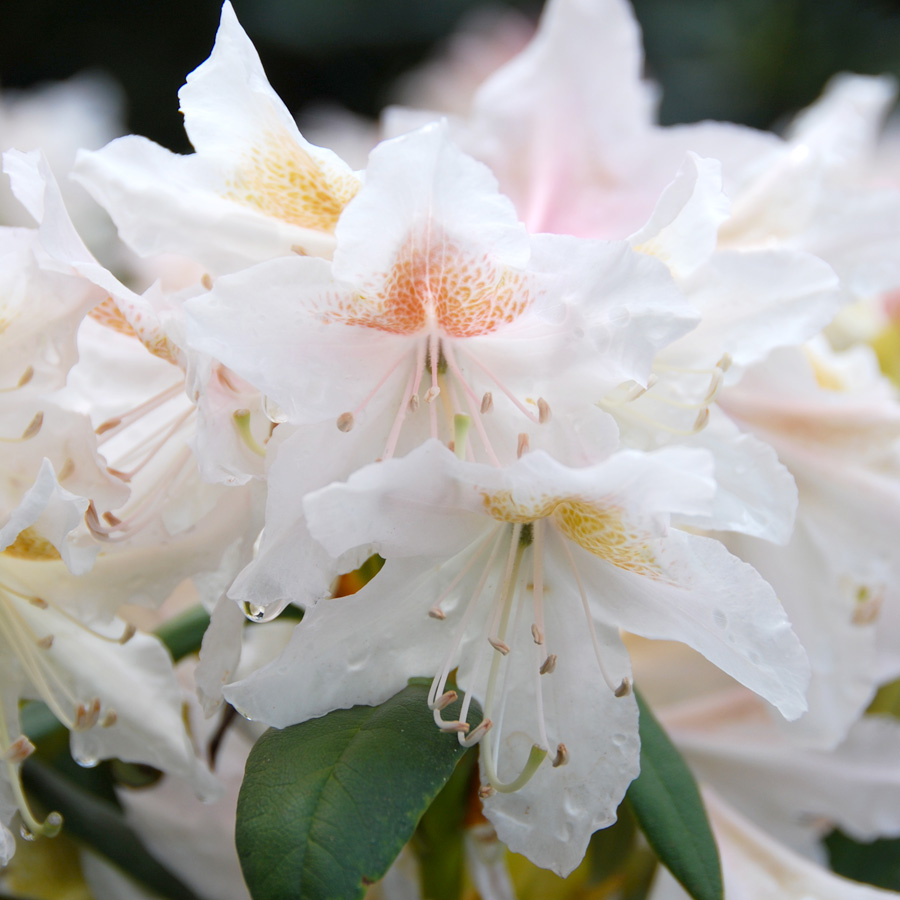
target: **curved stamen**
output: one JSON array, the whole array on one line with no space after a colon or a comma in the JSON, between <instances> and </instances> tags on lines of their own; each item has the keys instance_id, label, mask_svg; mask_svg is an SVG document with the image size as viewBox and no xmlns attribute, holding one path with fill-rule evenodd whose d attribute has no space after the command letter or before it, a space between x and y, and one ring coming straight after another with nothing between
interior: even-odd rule
<instances>
[{"instance_id":1,"label":"curved stamen","mask_svg":"<svg viewBox=\"0 0 900 900\"><path fill-rule=\"evenodd\" d=\"M481 406L483 405L483 398L480 400L468 384L457 363L452 349L448 342L444 350L444 354L449 369L461 385L472 420L478 433L483 446L491 461L494 465L499 466L500 462L495 453L486 432L482 418Z\"/></svg>"},{"instance_id":2,"label":"curved stamen","mask_svg":"<svg viewBox=\"0 0 900 900\"><path fill-rule=\"evenodd\" d=\"M576 566L575 561L567 540L561 535L557 535L563 546L577 585L582 602L582 606L598 664L603 678L609 688L617 698L630 694L630 680L626 677L616 684L609 674L603 661L597 636L584 587Z\"/></svg>"},{"instance_id":3,"label":"curved stamen","mask_svg":"<svg viewBox=\"0 0 900 900\"><path fill-rule=\"evenodd\" d=\"M34 375L34 366L28 365L16 384L14 386L5 388L0 388L0 393L9 393L18 390L28 384L32 379Z\"/></svg>"}]
</instances>

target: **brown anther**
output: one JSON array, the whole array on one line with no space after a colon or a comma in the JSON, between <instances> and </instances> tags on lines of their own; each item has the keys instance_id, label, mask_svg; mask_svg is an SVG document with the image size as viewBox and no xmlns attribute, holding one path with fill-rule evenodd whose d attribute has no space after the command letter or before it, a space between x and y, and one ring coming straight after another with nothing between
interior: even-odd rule
<instances>
[{"instance_id":1,"label":"brown anther","mask_svg":"<svg viewBox=\"0 0 900 900\"><path fill-rule=\"evenodd\" d=\"M489 784L485 784L480 787L478 793L479 798L485 799L494 795L496 790Z\"/></svg>"},{"instance_id":2,"label":"brown anther","mask_svg":"<svg viewBox=\"0 0 900 900\"><path fill-rule=\"evenodd\" d=\"M449 441L447 445L448 449L452 452L455 453L456 447L455 441Z\"/></svg>"},{"instance_id":3,"label":"brown anther","mask_svg":"<svg viewBox=\"0 0 900 900\"><path fill-rule=\"evenodd\" d=\"M615 690L614 695L619 698L629 695L631 692L631 681L628 677L622 679L622 680Z\"/></svg>"},{"instance_id":4,"label":"brown anther","mask_svg":"<svg viewBox=\"0 0 900 900\"><path fill-rule=\"evenodd\" d=\"M3 759L9 763L16 764L21 763L31 755L34 751L35 747L25 735L20 735L9 747L4 754Z\"/></svg>"},{"instance_id":5,"label":"brown anther","mask_svg":"<svg viewBox=\"0 0 900 900\"><path fill-rule=\"evenodd\" d=\"M345 412L338 417L336 421L337 428L342 432L347 433L354 427L354 418L353 414L349 412Z\"/></svg>"},{"instance_id":6,"label":"brown anther","mask_svg":"<svg viewBox=\"0 0 900 900\"><path fill-rule=\"evenodd\" d=\"M507 655L510 651L509 646L504 642L498 639L492 637L488 637L488 641L492 647L503 655Z\"/></svg>"},{"instance_id":7,"label":"brown anther","mask_svg":"<svg viewBox=\"0 0 900 900\"><path fill-rule=\"evenodd\" d=\"M122 524L122 520L111 512L107 511L102 516L103 520L105 520L111 527L116 527Z\"/></svg>"},{"instance_id":8,"label":"brown anther","mask_svg":"<svg viewBox=\"0 0 900 900\"><path fill-rule=\"evenodd\" d=\"M438 607L433 607L429 610L428 615L433 618L439 620L443 620L446 618L446 614Z\"/></svg>"},{"instance_id":9,"label":"brown anther","mask_svg":"<svg viewBox=\"0 0 900 900\"><path fill-rule=\"evenodd\" d=\"M213 282L211 277L209 273L204 273L201 277L200 282L203 287L207 290L211 290L213 286Z\"/></svg>"},{"instance_id":10,"label":"brown anther","mask_svg":"<svg viewBox=\"0 0 900 900\"><path fill-rule=\"evenodd\" d=\"M492 728L493 722L489 719L484 719L468 736L466 739L466 746L472 747L476 743Z\"/></svg>"},{"instance_id":11,"label":"brown anther","mask_svg":"<svg viewBox=\"0 0 900 900\"><path fill-rule=\"evenodd\" d=\"M36 644L40 649L48 650L52 647L54 638L53 634L49 634L42 638L36 640Z\"/></svg>"},{"instance_id":12,"label":"brown anther","mask_svg":"<svg viewBox=\"0 0 900 900\"><path fill-rule=\"evenodd\" d=\"M569 753L564 743L559 743L557 747L557 753L551 765L556 768L566 764L569 759Z\"/></svg>"},{"instance_id":13,"label":"brown anther","mask_svg":"<svg viewBox=\"0 0 900 900\"><path fill-rule=\"evenodd\" d=\"M537 645L543 645L544 641L544 636L543 632L536 624L532 624L531 629L532 636L534 641Z\"/></svg>"},{"instance_id":14,"label":"brown anther","mask_svg":"<svg viewBox=\"0 0 900 900\"><path fill-rule=\"evenodd\" d=\"M730 368L732 364L733 360L730 354L724 353L723 355L715 366L723 372L727 372Z\"/></svg>"},{"instance_id":15,"label":"brown anther","mask_svg":"<svg viewBox=\"0 0 900 900\"><path fill-rule=\"evenodd\" d=\"M217 378L221 384L233 393L238 393L238 389L230 379L226 367L218 365L215 370Z\"/></svg>"},{"instance_id":16,"label":"brown anther","mask_svg":"<svg viewBox=\"0 0 900 900\"><path fill-rule=\"evenodd\" d=\"M64 481L72 475L75 469L75 464L71 458L67 458L64 462L57 475L57 480L60 482Z\"/></svg>"},{"instance_id":17,"label":"brown anther","mask_svg":"<svg viewBox=\"0 0 900 900\"><path fill-rule=\"evenodd\" d=\"M34 375L34 368L30 364L25 370L17 383L17 388L20 388L28 384L32 379Z\"/></svg>"},{"instance_id":18,"label":"brown anther","mask_svg":"<svg viewBox=\"0 0 900 900\"><path fill-rule=\"evenodd\" d=\"M118 638L118 643L122 645L126 644L133 638L136 633L136 628L132 623L127 623L122 635Z\"/></svg>"},{"instance_id":19,"label":"brown anther","mask_svg":"<svg viewBox=\"0 0 900 900\"><path fill-rule=\"evenodd\" d=\"M95 434L100 435L120 425L122 421L121 417L113 417L102 422L95 430Z\"/></svg>"},{"instance_id":20,"label":"brown anther","mask_svg":"<svg viewBox=\"0 0 900 900\"><path fill-rule=\"evenodd\" d=\"M75 730L86 730L94 726L99 718L100 704L99 698L95 698L86 706L80 702L76 708L76 712L74 724Z\"/></svg>"},{"instance_id":21,"label":"brown anther","mask_svg":"<svg viewBox=\"0 0 900 900\"><path fill-rule=\"evenodd\" d=\"M102 728L108 728L116 724L118 717L116 712L113 708L109 708L106 712L101 721L100 724Z\"/></svg>"},{"instance_id":22,"label":"brown anther","mask_svg":"<svg viewBox=\"0 0 900 900\"><path fill-rule=\"evenodd\" d=\"M27 440L38 434L42 426L44 414L42 411L38 411L33 418L24 431L21 438L23 440Z\"/></svg>"},{"instance_id":23,"label":"brown anther","mask_svg":"<svg viewBox=\"0 0 900 900\"><path fill-rule=\"evenodd\" d=\"M708 407L704 407L699 413L694 423L693 429L696 433L704 429L707 424L710 416L710 411Z\"/></svg>"},{"instance_id":24,"label":"brown anther","mask_svg":"<svg viewBox=\"0 0 900 900\"><path fill-rule=\"evenodd\" d=\"M40 609L47 609L49 605L46 601L41 598L35 596L29 599L29 603L33 606Z\"/></svg>"},{"instance_id":25,"label":"brown anther","mask_svg":"<svg viewBox=\"0 0 900 900\"><path fill-rule=\"evenodd\" d=\"M107 467L107 473L115 477L126 483L129 483L131 479L131 474L115 469L111 467Z\"/></svg>"},{"instance_id":26,"label":"brown anther","mask_svg":"<svg viewBox=\"0 0 900 900\"><path fill-rule=\"evenodd\" d=\"M440 387L436 385L432 385L427 391L424 396L424 401L430 404L439 396L440 392Z\"/></svg>"},{"instance_id":27,"label":"brown anther","mask_svg":"<svg viewBox=\"0 0 900 900\"><path fill-rule=\"evenodd\" d=\"M544 398L539 398L537 402L539 417L539 423L544 424L551 420L551 410L549 405Z\"/></svg>"},{"instance_id":28,"label":"brown anther","mask_svg":"<svg viewBox=\"0 0 900 900\"><path fill-rule=\"evenodd\" d=\"M409 412L413 413L417 411L419 407L419 399L418 394L414 394L409 398L408 406Z\"/></svg>"},{"instance_id":29,"label":"brown anther","mask_svg":"<svg viewBox=\"0 0 900 900\"><path fill-rule=\"evenodd\" d=\"M436 699L432 707L434 710L441 711L453 703L458 699L458 695L456 691L451 690L446 692Z\"/></svg>"},{"instance_id":30,"label":"brown anther","mask_svg":"<svg viewBox=\"0 0 900 900\"><path fill-rule=\"evenodd\" d=\"M461 733L465 734L468 732L470 727L468 723L457 721L451 722L444 722L440 725L439 730L446 733Z\"/></svg>"},{"instance_id":31,"label":"brown anther","mask_svg":"<svg viewBox=\"0 0 900 900\"><path fill-rule=\"evenodd\" d=\"M517 448L517 457L521 458L525 452L529 451L529 437L527 433L521 433L518 435Z\"/></svg>"},{"instance_id":32,"label":"brown anther","mask_svg":"<svg viewBox=\"0 0 900 900\"><path fill-rule=\"evenodd\" d=\"M542 675L554 672L557 664L557 656L554 654L549 654L539 669L539 673Z\"/></svg>"},{"instance_id":33,"label":"brown anther","mask_svg":"<svg viewBox=\"0 0 900 900\"><path fill-rule=\"evenodd\" d=\"M493 409L493 402L492 393L488 390L483 396L480 409L481 414L485 414L489 412Z\"/></svg>"}]
</instances>

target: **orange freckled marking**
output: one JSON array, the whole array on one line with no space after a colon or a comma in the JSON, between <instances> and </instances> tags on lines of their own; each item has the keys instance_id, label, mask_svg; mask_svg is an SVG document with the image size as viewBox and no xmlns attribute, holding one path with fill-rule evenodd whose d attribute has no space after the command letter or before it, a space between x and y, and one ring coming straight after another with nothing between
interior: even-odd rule
<instances>
[{"instance_id":1,"label":"orange freckled marking","mask_svg":"<svg viewBox=\"0 0 900 900\"><path fill-rule=\"evenodd\" d=\"M126 336L136 337L137 334L117 305L112 297L107 297L104 301L90 310L89 316L102 325Z\"/></svg>"},{"instance_id":2,"label":"orange freckled marking","mask_svg":"<svg viewBox=\"0 0 900 900\"><path fill-rule=\"evenodd\" d=\"M282 128L265 133L263 140L246 154L228 181L227 198L257 210L265 215L308 229L332 234L342 210L359 189L361 183L355 176L329 168L316 160Z\"/></svg>"},{"instance_id":3,"label":"orange freckled marking","mask_svg":"<svg viewBox=\"0 0 900 900\"><path fill-rule=\"evenodd\" d=\"M411 234L401 249L391 270L365 287L352 305L344 302L326 316L326 320L367 327L398 334L411 334L421 331L432 324L448 337L468 337L490 333L521 315L533 300L527 275L494 261L488 252L475 256L438 230L432 228L426 232L420 229Z\"/></svg>"},{"instance_id":4,"label":"orange freckled marking","mask_svg":"<svg viewBox=\"0 0 900 900\"><path fill-rule=\"evenodd\" d=\"M544 495L527 501L515 500L509 490L493 494L483 493L483 501L486 512L497 520L512 523L528 523L539 519L550 518L561 533L587 551L622 569L656 579L662 577L663 572L651 548L649 535L643 534L626 521L621 509L613 505L605 506L601 501L587 501L577 498L558 498Z\"/></svg>"}]
</instances>

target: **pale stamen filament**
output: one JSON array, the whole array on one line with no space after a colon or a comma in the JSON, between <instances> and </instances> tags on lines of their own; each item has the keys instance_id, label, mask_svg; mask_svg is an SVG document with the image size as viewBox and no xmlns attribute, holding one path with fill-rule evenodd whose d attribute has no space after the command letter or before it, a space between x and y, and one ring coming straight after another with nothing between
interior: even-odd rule
<instances>
[{"instance_id":1,"label":"pale stamen filament","mask_svg":"<svg viewBox=\"0 0 900 900\"><path fill-rule=\"evenodd\" d=\"M137 447L117 461L115 468L120 474L123 480L130 481L142 470L147 466L194 414L196 408L192 406L177 417L170 425L156 432L155 437L162 432L162 436L158 438L143 458L131 471L123 472L121 467L125 459L133 457Z\"/></svg>"},{"instance_id":2,"label":"pale stamen filament","mask_svg":"<svg viewBox=\"0 0 900 900\"><path fill-rule=\"evenodd\" d=\"M438 438L437 408L433 402L440 395L440 388L438 382L438 372L440 348L440 343L437 334L433 333L429 336L429 347L431 382L431 386L424 396L425 402L429 405L430 427L431 438Z\"/></svg>"},{"instance_id":3,"label":"pale stamen filament","mask_svg":"<svg viewBox=\"0 0 900 900\"><path fill-rule=\"evenodd\" d=\"M534 624L533 633L535 641L536 663L534 668L536 705L540 741L543 746L549 747L549 741L547 737L543 703L541 670L547 658L545 636L543 602L543 521L537 520L532 523L533 591Z\"/></svg>"},{"instance_id":4,"label":"pale stamen filament","mask_svg":"<svg viewBox=\"0 0 900 900\"><path fill-rule=\"evenodd\" d=\"M185 382L183 378L178 382L125 413L109 419L102 423L94 430L99 437L98 444L103 444L121 431L147 414L158 408L184 391Z\"/></svg>"},{"instance_id":5,"label":"pale stamen filament","mask_svg":"<svg viewBox=\"0 0 900 900\"><path fill-rule=\"evenodd\" d=\"M444 694L446 682L463 637L485 584L488 578L500 547L503 529L499 525L485 540L475 552L470 563L445 591L435 606L439 604L459 582L482 553L489 542L493 540L493 548L478 582L469 600L451 646L440 669L433 681L428 697L428 704L434 711L434 719L437 726L443 730L448 725L440 715L440 711L433 709L437 698ZM465 724L469 703L469 696L467 693L460 721Z\"/></svg>"},{"instance_id":6,"label":"pale stamen filament","mask_svg":"<svg viewBox=\"0 0 900 900\"><path fill-rule=\"evenodd\" d=\"M385 449L381 457L382 460L390 459L395 451L403 424L409 409L410 398L414 395L414 385L417 379L417 373L413 369L408 377L402 400L399 406L386 443Z\"/></svg>"},{"instance_id":7,"label":"pale stamen filament","mask_svg":"<svg viewBox=\"0 0 900 900\"><path fill-rule=\"evenodd\" d=\"M14 650L27 676L39 694L58 720L70 730L76 730L78 726L78 708L86 705L77 699L68 686L46 661L45 651L39 646L37 637L22 618L11 602L5 604L8 615L0 614L0 633L10 648ZM65 710L65 705L70 705L70 710Z\"/></svg>"},{"instance_id":8,"label":"pale stamen filament","mask_svg":"<svg viewBox=\"0 0 900 900\"><path fill-rule=\"evenodd\" d=\"M390 366L374 387L358 406L353 409L351 413L345 413L339 418L339 422L345 417L349 416L350 427L340 429L349 431L355 418L359 416L364 410L398 368L406 357L401 356L394 364Z\"/></svg>"},{"instance_id":9,"label":"pale stamen filament","mask_svg":"<svg viewBox=\"0 0 900 900\"><path fill-rule=\"evenodd\" d=\"M626 695L630 690L630 682L628 678L624 678L616 684L608 672L602 658L601 652L584 586L577 569L573 555L567 541L562 535L558 535L567 557L577 584L582 603L582 606L598 664L603 678L610 690L618 697Z\"/></svg>"},{"instance_id":10,"label":"pale stamen filament","mask_svg":"<svg viewBox=\"0 0 900 900\"><path fill-rule=\"evenodd\" d=\"M39 822L34 815L25 796L20 777L21 763L33 752L34 747L24 735L12 742L2 703L0 706L0 751L7 767L8 777L14 800L25 829L31 834L37 836L52 837L59 833L63 823L62 816L57 812L50 812L43 822Z\"/></svg>"},{"instance_id":11,"label":"pale stamen filament","mask_svg":"<svg viewBox=\"0 0 900 900\"><path fill-rule=\"evenodd\" d=\"M514 405L528 418L533 422L537 424L541 422L541 418L540 414L536 414L520 401L504 383L486 366L479 360L461 348L461 353L471 362L483 371L503 392ZM547 408L549 411L549 404Z\"/></svg>"},{"instance_id":12,"label":"pale stamen filament","mask_svg":"<svg viewBox=\"0 0 900 900\"><path fill-rule=\"evenodd\" d=\"M486 453L494 465L500 466L500 462L494 451L485 429L481 411L482 399L477 396L468 384L456 361L454 352L448 344L444 349L444 354L447 361L448 367L460 384L463 390L471 417Z\"/></svg>"},{"instance_id":13,"label":"pale stamen filament","mask_svg":"<svg viewBox=\"0 0 900 900\"><path fill-rule=\"evenodd\" d=\"M120 542L128 539L152 520L156 510L175 492L170 490L183 474L191 459L191 450L185 446L168 467L163 477L158 479L152 490L148 491L135 502L126 518L122 519L106 512L103 517L112 527L102 525L92 502L89 506L85 521L93 535L99 539L108 542ZM121 534L115 536L116 531Z\"/></svg>"},{"instance_id":14,"label":"pale stamen filament","mask_svg":"<svg viewBox=\"0 0 900 900\"><path fill-rule=\"evenodd\" d=\"M505 793L513 792L525 786L536 772L548 753L548 748L534 744L524 767L517 777L507 783L499 780L494 753L499 749L501 731L499 727L491 730L491 736L482 742L481 758L487 780L494 790ZM499 614L500 620L496 634L501 643L505 637L519 574L518 570L524 550L520 543L522 524L517 522L513 527L510 554L500 595L502 599L494 618ZM485 699L485 719L493 722L493 709L496 698L498 675L501 661L506 654L495 651L492 659ZM504 700L501 717L505 708L506 691L503 691Z\"/></svg>"}]
</instances>

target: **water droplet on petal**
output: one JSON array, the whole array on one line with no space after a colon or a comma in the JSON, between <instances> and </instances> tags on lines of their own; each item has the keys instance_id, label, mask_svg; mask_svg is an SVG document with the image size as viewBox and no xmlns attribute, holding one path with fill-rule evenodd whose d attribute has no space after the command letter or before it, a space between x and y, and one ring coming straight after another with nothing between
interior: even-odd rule
<instances>
[{"instance_id":1,"label":"water droplet on petal","mask_svg":"<svg viewBox=\"0 0 900 900\"><path fill-rule=\"evenodd\" d=\"M282 608L277 604L272 604L268 606L260 606L244 600L241 605L246 618L255 623L265 623L271 621L276 618Z\"/></svg>"},{"instance_id":2,"label":"water droplet on petal","mask_svg":"<svg viewBox=\"0 0 900 900\"><path fill-rule=\"evenodd\" d=\"M280 424L286 422L288 418L287 414L282 410L280 406L268 397L263 397L263 410L268 419L275 424Z\"/></svg>"},{"instance_id":3,"label":"water droplet on petal","mask_svg":"<svg viewBox=\"0 0 900 900\"><path fill-rule=\"evenodd\" d=\"M78 765L84 768L95 768L99 763L99 758L88 753L73 753L73 758Z\"/></svg>"}]
</instances>

